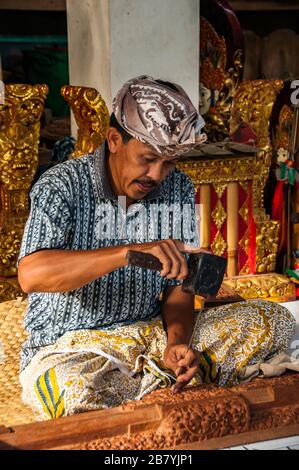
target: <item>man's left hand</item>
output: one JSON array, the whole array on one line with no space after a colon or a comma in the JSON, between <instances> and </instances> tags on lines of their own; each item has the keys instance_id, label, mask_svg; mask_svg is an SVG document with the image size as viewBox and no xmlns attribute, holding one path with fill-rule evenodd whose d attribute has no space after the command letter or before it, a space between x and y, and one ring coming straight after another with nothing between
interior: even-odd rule
<instances>
[{"instance_id":1,"label":"man's left hand","mask_svg":"<svg viewBox=\"0 0 299 470\"><path fill-rule=\"evenodd\" d=\"M188 348L188 344L176 344L172 345L167 345L164 354L164 358L163 358L165 365L175 373L178 382L183 382L185 386L194 376L198 372L199 368L199 357L200 353L194 349Z\"/></svg>"}]
</instances>

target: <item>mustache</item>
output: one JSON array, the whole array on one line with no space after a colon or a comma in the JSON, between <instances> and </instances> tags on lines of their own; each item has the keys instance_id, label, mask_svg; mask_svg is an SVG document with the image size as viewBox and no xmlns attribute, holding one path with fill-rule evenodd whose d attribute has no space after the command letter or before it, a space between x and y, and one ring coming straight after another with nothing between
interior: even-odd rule
<instances>
[{"instance_id":1,"label":"mustache","mask_svg":"<svg viewBox=\"0 0 299 470\"><path fill-rule=\"evenodd\" d=\"M143 184L150 185L153 187L157 187L158 185L155 181L151 180L141 179L137 179L133 181L135 181L135 182Z\"/></svg>"}]
</instances>

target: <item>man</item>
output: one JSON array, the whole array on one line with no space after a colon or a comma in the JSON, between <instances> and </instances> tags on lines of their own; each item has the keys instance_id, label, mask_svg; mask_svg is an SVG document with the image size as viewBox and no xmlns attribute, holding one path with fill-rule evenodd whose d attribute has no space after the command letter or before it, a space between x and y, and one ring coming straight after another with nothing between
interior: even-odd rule
<instances>
[{"instance_id":1,"label":"man","mask_svg":"<svg viewBox=\"0 0 299 470\"><path fill-rule=\"evenodd\" d=\"M233 334L226 336L218 329L225 315L228 325L237 321L240 329L250 329L252 320L259 324L258 333L267 328L259 347L242 358L243 366L270 353L285 348L294 327L289 314L281 307L256 303L240 306L237 311L214 312L213 334L208 321L196 332L193 349L188 347L194 324L194 297L181 291L181 283L187 274L186 253L199 250L194 203L194 190L190 179L174 167L180 156L205 138L200 132L204 123L182 88L174 84L142 76L125 83L114 100L112 116L105 143L93 154L63 163L48 171L40 178L31 191L31 212L25 228L19 259L19 281L23 290L29 294L29 304L25 319L25 326L30 335L22 350L20 379L23 387L23 400L31 406L39 419L46 419L119 404L130 399L137 399L157 388L170 385L174 379L185 384L214 381L223 384L236 381L239 370L227 353L226 339L230 340L230 355L235 354L236 348L231 348ZM127 265L127 254L130 249L152 254L159 258L163 266L161 273ZM283 326L281 336L273 341L276 325ZM221 336L223 340L217 351L212 346ZM252 339L248 336L240 341L240 349ZM268 325L271 316L276 318L276 324Z\"/></svg>"}]
</instances>

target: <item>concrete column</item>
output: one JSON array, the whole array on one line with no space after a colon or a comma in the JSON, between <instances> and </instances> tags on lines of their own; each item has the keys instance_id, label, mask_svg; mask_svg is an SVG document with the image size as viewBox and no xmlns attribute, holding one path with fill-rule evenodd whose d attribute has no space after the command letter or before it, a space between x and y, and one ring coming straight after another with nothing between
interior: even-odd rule
<instances>
[{"instance_id":1,"label":"concrete column","mask_svg":"<svg viewBox=\"0 0 299 470\"><path fill-rule=\"evenodd\" d=\"M112 99L117 91L125 81L137 75L146 74L176 82L183 86L197 108L198 106L199 60L199 0L67 0L68 37L69 47L70 83L74 85L81 85L94 87L99 90L111 110Z\"/></svg>"},{"instance_id":2,"label":"concrete column","mask_svg":"<svg viewBox=\"0 0 299 470\"><path fill-rule=\"evenodd\" d=\"M137 75L146 74L177 82L183 86L196 106L198 105L199 62L199 0L110 0L111 50L111 75L112 91L114 95L124 81Z\"/></svg>"},{"instance_id":3,"label":"concrete column","mask_svg":"<svg viewBox=\"0 0 299 470\"><path fill-rule=\"evenodd\" d=\"M76 85L96 88L100 92L110 110L111 106L111 68L110 45L110 25L109 0L67 0L67 16L68 38L69 66L70 85ZM77 135L77 126L73 115L71 121L72 134L76 139Z\"/></svg>"}]
</instances>

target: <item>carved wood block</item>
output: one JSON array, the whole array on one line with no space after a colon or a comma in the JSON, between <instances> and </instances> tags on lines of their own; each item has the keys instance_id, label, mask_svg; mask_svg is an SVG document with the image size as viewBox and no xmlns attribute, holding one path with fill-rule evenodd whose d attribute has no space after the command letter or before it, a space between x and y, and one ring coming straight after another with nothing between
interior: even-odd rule
<instances>
[{"instance_id":1,"label":"carved wood block","mask_svg":"<svg viewBox=\"0 0 299 470\"><path fill-rule=\"evenodd\" d=\"M0 436L0 449L161 449L177 449L216 448L269 438L273 435L277 437L299 433L299 374L287 374L281 377L270 379L257 379L250 383L227 389L209 385L194 387L188 387L181 393L173 395L171 389L158 390L146 396L140 401L134 401L112 409L89 412L49 421L20 426L8 430L2 429Z\"/></svg>"}]
</instances>

